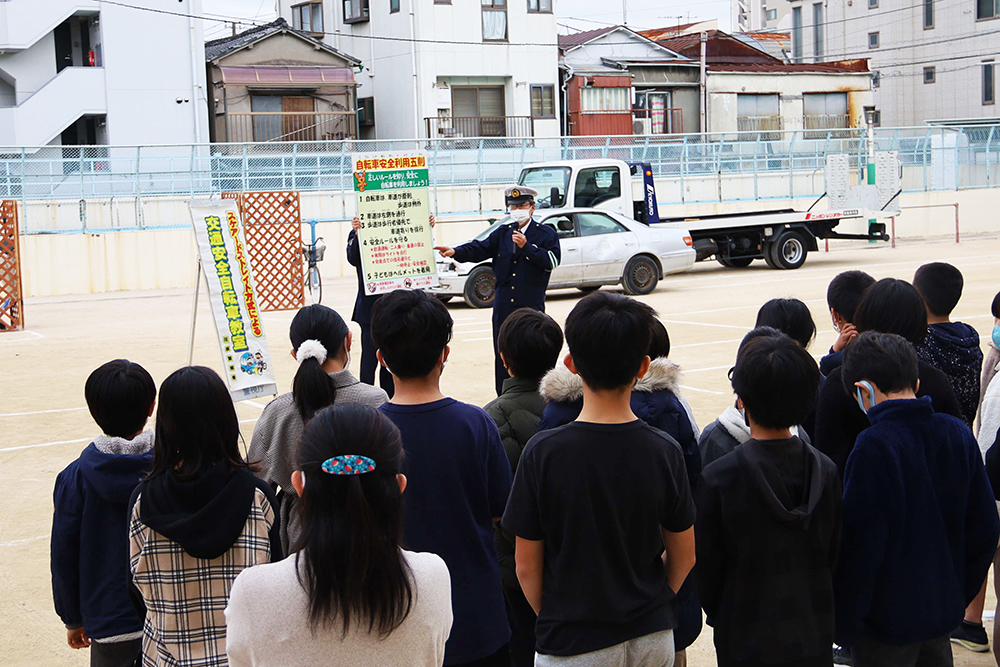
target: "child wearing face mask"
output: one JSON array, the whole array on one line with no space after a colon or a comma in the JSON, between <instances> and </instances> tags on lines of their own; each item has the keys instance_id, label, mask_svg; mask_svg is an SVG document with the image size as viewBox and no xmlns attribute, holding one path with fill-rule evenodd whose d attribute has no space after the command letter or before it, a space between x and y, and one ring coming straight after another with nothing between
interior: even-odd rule
<instances>
[{"instance_id":1,"label":"child wearing face mask","mask_svg":"<svg viewBox=\"0 0 1000 667\"><path fill-rule=\"evenodd\" d=\"M872 426L861 432L848 458L844 478L843 534L835 585L837 643L851 646L855 667L907 664L952 665L949 634L963 619L966 606L977 596L997 547L1000 522L978 445L968 427L957 417L934 412L930 397L916 398L919 385L917 359L912 345L902 336L871 331L860 334L846 349L840 375L844 388L865 412Z\"/></svg>"}]
</instances>

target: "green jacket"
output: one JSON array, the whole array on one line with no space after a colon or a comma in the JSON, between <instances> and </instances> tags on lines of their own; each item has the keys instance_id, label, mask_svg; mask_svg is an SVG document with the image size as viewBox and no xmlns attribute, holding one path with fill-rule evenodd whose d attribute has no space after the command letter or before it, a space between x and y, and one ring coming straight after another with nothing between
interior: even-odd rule
<instances>
[{"instance_id":1,"label":"green jacket","mask_svg":"<svg viewBox=\"0 0 1000 667\"><path fill-rule=\"evenodd\" d=\"M509 378L504 381L501 395L483 408L497 424L512 471L516 470L521 455L527 443L536 433L545 404L544 400L538 392L538 381L518 378ZM494 534L503 583L508 587L519 588L515 570L514 553L514 536L503 531L499 526L495 526Z\"/></svg>"}]
</instances>

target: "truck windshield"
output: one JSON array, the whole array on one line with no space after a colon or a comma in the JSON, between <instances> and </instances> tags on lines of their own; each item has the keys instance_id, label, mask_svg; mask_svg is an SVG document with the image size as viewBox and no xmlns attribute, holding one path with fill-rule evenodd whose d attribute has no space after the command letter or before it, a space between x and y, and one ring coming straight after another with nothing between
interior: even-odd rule
<instances>
[{"instance_id":1,"label":"truck windshield","mask_svg":"<svg viewBox=\"0 0 1000 667\"><path fill-rule=\"evenodd\" d=\"M536 199L536 208L560 208L566 204L566 193L571 172L570 167L540 167L521 170L519 184L531 187L538 191ZM553 189L558 193L553 201Z\"/></svg>"}]
</instances>

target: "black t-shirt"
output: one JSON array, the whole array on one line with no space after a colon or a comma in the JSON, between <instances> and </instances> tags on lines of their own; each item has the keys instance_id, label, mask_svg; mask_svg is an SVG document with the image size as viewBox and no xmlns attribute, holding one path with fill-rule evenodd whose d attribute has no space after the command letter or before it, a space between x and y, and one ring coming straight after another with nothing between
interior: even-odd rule
<instances>
[{"instance_id":1,"label":"black t-shirt","mask_svg":"<svg viewBox=\"0 0 1000 667\"><path fill-rule=\"evenodd\" d=\"M523 451L502 523L504 529L526 540L544 540L543 601L536 627L537 647L539 653L562 656L586 653L677 626L673 591L669 589L661 556L664 550L661 529L680 533L694 525L695 511L680 445L666 434L638 420L624 424L602 424L575 422L535 435Z\"/></svg>"}]
</instances>

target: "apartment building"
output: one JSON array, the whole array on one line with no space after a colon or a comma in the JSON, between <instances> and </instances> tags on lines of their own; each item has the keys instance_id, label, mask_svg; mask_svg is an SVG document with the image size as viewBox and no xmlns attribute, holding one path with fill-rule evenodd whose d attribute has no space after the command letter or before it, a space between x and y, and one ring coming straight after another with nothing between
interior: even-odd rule
<instances>
[{"instance_id":1,"label":"apartment building","mask_svg":"<svg viewBox=\"0 0 1000 667\"><path fill-rule=\"evenodd\" d=\"M502 0L279 0L279 14L294 27L362 60L364 69L358 76L359 137L366 139L497 137L558 136L560 131L560 105L557 38L554 0L526 0L512 3Z\"/></svg>"},{"instance_id":2,"label":"apartment building","mask_svg":"<svg viewBox=\"0 0 1000 667\"><path fill-rule=\"evenodd\" d=\"M745 33L761 31L787 31L791 26L790 18L791 11L787 0L732 0L732 28L734 32Z\"/></svg>"},{"instance_id":3,"label":"apartment building","mask_svg":"<svg viewBox=\"0 0 1000 667\"><path fill-rule=\"evenodd\" d=\"M874 73L873 92L876 122L888 126L914 126L929 123L952 123L973 122L1000 117L996 104L996 63L1000 54L1000 0L853 0L849 2L815 2L811 0L789 0L792 17L792 58L798 62L867 58Z\"/></svg>"},{"instance_id":4,"label":"apartment building","mask_svg":"<svg viewBox=\"0 0 1000 667\"><path fill-rule=\"evenodd\" d=\"M13 146L187 143L207 141L204 51L201 20L147 11L140 8L162 9L163 3L155 0L128 0L128 6L106 4L93 0L0 0L0 146ZM169 10L178 14L200 16L202 0L181 0L171 3Z\"/></svg>"}]
</instances>

